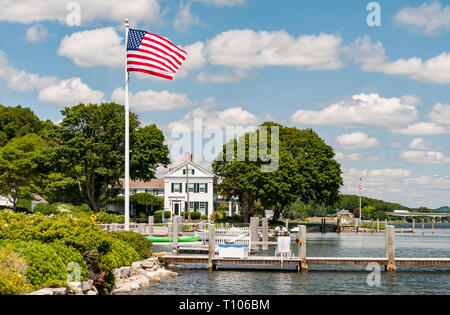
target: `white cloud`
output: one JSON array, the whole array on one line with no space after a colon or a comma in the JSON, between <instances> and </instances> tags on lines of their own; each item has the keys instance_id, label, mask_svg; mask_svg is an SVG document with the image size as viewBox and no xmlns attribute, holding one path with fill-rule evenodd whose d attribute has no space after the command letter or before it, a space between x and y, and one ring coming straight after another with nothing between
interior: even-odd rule
<instances>
[{"instance_id":1,"label":"white cloud","mask_svg":"<svg viewBox=\"0 0 450 315\"><path fill-rule=\"evenodd\" d=\"M423 105L423 102L421 98L417 96L410 94L406 94L401 97L401 101L402 103L416 106L420 106Z\"/></svg>"},{"instance_id":2,"label":"white cloud","mask_svg":"<svg viewBox=\"0 0 450 315\"><path fill-rule=\"evenodd\" d=\"M389 147L393 149L397 149L402 147L402 144L398 142L394 142L390 144Z\"/></svg>"},{"instance_id":3,"label":"white cloud","mask_svg":"<svg viewBox=\"0 0 450 315\"><path fill-rule=\"evenodd\" d=\"M196 25L203 25L203 24L199 18L191 13L190 9L191 3L185 3L187 4L180 3L175 19L173 24L176 30L180 32L184 32L188 31L191 26Z\"/></svg>"},{"instance_id":4,"label":"white cloud","mask_svg":"<svg viewBox=\"0 0 450 315\"><path fill-rule=\"evenodd\" d=\"M135 24L142 22L151 23L159 22L162 16L160 5L158 0L92 0L78 0L73 2L79 3L81 10L81 23L103 20L123 23L125 18L129 18ZM25 24L47 21L57 21L61 23L66 23L67 17L70 13L67 9L67 5L70 1L52 0L1 0L0 21L27 23Z\"/></svg>"},{"instance_id":5,"label":"white cloud","mask_svg":"<svg viewBox=\"0 0 450 315\"><path fill-rule=\"evenodd\" d=\"M401 128L393 129L389 130L393 133L397 134L417 136L424 135L437 135L449 133L450 131L449 129L432 122L420 122L413 124L409 125L405 128Z\"/></svg>"},{"instance_id":6,"label":"white cloud","mask_svg":"<svg viewBox=\"0 0 450 315\"><path fill-rule=\"evenodd\" d=\"M414 138L409 145L409 149L410 148L414 150L428 150L432 148L431 144L423 139L424 138Z\"/></svg>"},{"instance_id":7,"label":"white cloud","mask_svg":"<svg viewBox=\"0 0 450 315\"><path fill-rule=\"evenodd\" d=\"M0 50L0 79L7 81L10 88L14 90L23 91L37 89L41 89L58 82L58 78L54 76L46 76L42 77L36 74L27 73L26 71L17 69L11 65L5 53Z\"/></svg>"},{"instance_id":8,"label":"white cloud","mask_svg":"<svg viewBox=\"0 0 450 315\"><path fill-rule=\"evenodd\" d=\"M172 93L166 90L159 92L151 90L146 91L142 91L135 94L129 92L129 97L130 107L139 112L160 111L177 109L180 108L193 106L194 104L188 97L186 94ZM118 88L113 91L111 97L112 101L123 104L125 99L125 92L123 88Z\"/></svg>"},{"instance_id":9,"label":"white cloud","mask_svg":"<svg viewBox=\"0 0 450 315\"><path fill-rule=\"evenodd\" d=\"M380 72L385 74L403 76L415 80L440 84L450 84L450 52L444 52L437 56L423 61L421 58L413 57L406 59L401 58L393 62L388 62L383 46L380 42L372 43L368 35L358 39L350 46L345 48L344 51L353 58L355 62L360 63L363 70L366 71Z\"/></svg>"},{"instance_id":10,"label":"white cloud","mask_svg":"<svg viewBox=\"0 0 450 315\"><path fill-rule=\"evenodd\" d=\"M407 162L411 163L422 164L446 164L450 163L450 157L446 157L445 155L440 152L428 151L402 151L404 152L400 153L400 157Z\"/></svg>"},{"instance_id":11,"label":"white cloud","mask_svg":"<svg viewBox=\"0 0 450 315\"><path fill-rule=\"evenodd\" d=\"M295 38L290 35L284 30L271 32L263 31L256 32L252 30L232 30L221 33L207 42L207 53L209 61L213 64L247 69L253 67L278 66L292 66L302 70L333 70L341 68L343 65L339 58L339 51L342 40L339 36L324 34L316 35L303 35Z\"/></svg>"},{"instance_id":12,"label":"white cloud","mask_svg":"<svg viewBox=\"0 0 450 315\"><path fill-rule=\"evenodd\" d=\"M354 162L365 160L367 162L375 162L379 160L380 159L376 156L364 156L360 153L355 153L349 154L347 155L341 152L336 152L335 159L339 161L343 161Z\"/></svg>"},{"instance_id":13,"label":"white cloud","mask_svg":"<svg viewBox=\"0 0 450 315\"><path fill-rule=\"evenodd\" d=\"M26 39L27 41L32 43L41 42L45 41L48 37L48 29L44 26L40 24L36 24L27 29L26 34Z\"/></svg>"},{"instance_id":14,"label":"white cloud","mask_svg":"<svg viewBox=\"0 0 450 315\"><path fill-rule=\"evenodd\" d=\"M230 73L222 73L210 74L206 72L202 72L197 75L197 80L201 83L232 83L239 82L246 78L248 76L247 72L239 69L238 69Z\"/></svg>"},{"instance_id":15,"label":"white cloud","mask_svg":"<svg viewBox=\"0 0 450 315\"><path fill-rule=\"evenodd\" d=\"M369 170L365 169L361 170L353 168L348 169L344 168L343 170L344 186L341 193L356 194L360 176L363 180L363 188L362 195L366 196L392 202L398 202L411 207L427 206L431 208L439 207L445 205L450 204L450 195L443 193L450 190L450 176L424 176L414 177L410 170L402 169L389 169Z\"/></svg>"},{"instance_id":16,"label":"white cloud","mask_svg":"<svg viewBox=\"0 0 450 315\"><path fill-rule=\"evenodd\" d=\"M343 149L348 150L368 149L376 147L380 145L378 139L374 138L370 138L367 134L359 132L348 134L344 134L337 137L337 142Z\"/></svg>"},{"instance_id":17,"label":"white cloud","mask_svg":"<svg viewBox=\"0 0 450 315\"><path fill-rule=\"evenodd\" d=\"M430 112L429 116L433 121L439 124L450 125L450 105L439 103L438 103L433 106L431 113Z\"/></svg>"},{"instance_id":18,"label":"white cloud","mask_svg":"<svg viewBox=\"0 0 450 315\"><path fill-rule=\"evenodd\" d=\"M239 107L229 108L222 111L214 109L214 106L202 106L195 109L185 115L183 119L169 124L168 127L172 129L179 126L184 126L190 129L193 128L194 119L202 119L203 127L208 127L225 128L228 126L256 126L260 123L260 119L253 114Z\"/></svg>"},{"instance_id":19,"label":"white cloud","mask_svg":"<svg viewBox=\"0 0 450 315\"><path fill-rule=\"evenodd\" d=\"M122 39L113 27L109 27L99 29L77 32L70 35L66 35L61 42L58 51L58 55L66 57L70 59L77 65L81 67L106 66L112 68L120 67L125 65L125 61L124 57L125 51L125 46L121 45ZM94 52L102 52L100 53L92 53Z\"/></svg>"},{"instance_id":20,"label":"white cloud","mask_svg":"<svg viewBox=\"0 0 450 315\"><path fill-rule=\"evenodd\" d=\"M101 103L103 100L104 93L100 91L92 90L88 85L84 84L80 78L72 78L67 80L63 80L58 84L50 86L40 91L39 96L38 95L40 101L50 103L54 103L62 105L67 106L75 105L80 103L89 104L87 103L97 104Z\"/></svg>"},{"instance_id":21,"label":"white cloud","mask_svg":"<svg viewBox=\"0 0 450 315\"><path fill-rule=\"evenodd\" d=\"M397 98L384 98L375 93L367 94L354 95L351 99L347 99L327 107L321 111L305 110L301 109L291 116L291 121L298 124L313 125L332 125L344 127L357 127L362 126L383 127L390 128L407 124L417 120L418 115L415 106L402 103L401 99Z\"/></svg>"},{"instance_id":22,"label":"white cloud","mask_svg":"<svg viewBox=\"0 0 450 315\"><path fill-rule=\"evenodd\" d=\"M394 17L394 22L401 26L405 26L413 32L420 32L430 36L435 36L450 31L450 6L443 7L439 2L428 3L430 4L425 3L416 8L408 7L401 9Z\"/></svg>"}]
</instances>

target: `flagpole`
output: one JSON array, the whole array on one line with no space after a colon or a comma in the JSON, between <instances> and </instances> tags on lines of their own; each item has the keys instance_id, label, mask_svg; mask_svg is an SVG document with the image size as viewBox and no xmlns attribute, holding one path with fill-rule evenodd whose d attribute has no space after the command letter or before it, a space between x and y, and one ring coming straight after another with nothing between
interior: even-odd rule
<instances>
[{"instance_id":1,"label":"flagpole","mask_svg":"<svg viewBox=\"0 0 450 315\"><path fill-rule=\"evenodd\" d=\"M125 43L125 181L125 208L124 212L125 220L125 231L129 231L130 216L129 207L129 179L130 175L129 168L129 155L130 151L129 144L129 92L128 88L129 86L129 73L127 70L127 49L129 30L129 26L128 19L125 19L125 26L126 30Z\"/></svg>"},{"instance_id":2,"label":"flagpole","mask_svg":"<svg viewBox=\"0 0 450 315\"><path fill-rule=\"evenodd\" d=\"M360 187L361 187L359 192L360 196L360 205L359 209L360 207L359 216L359 224L361 227L361 215L362 211L361 204L361 199L362 183L362 178L360 178Z\"/></svg>"}]
</instances>

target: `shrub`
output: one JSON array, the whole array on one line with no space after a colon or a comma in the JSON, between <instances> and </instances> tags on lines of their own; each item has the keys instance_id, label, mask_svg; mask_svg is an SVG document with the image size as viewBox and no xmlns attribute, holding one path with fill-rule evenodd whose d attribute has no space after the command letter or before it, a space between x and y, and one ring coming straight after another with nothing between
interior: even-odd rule
<instances>
[{"instance_id":1,"label":"shrub","mask_svg":"<svg viewBox=\"0 0 450 315\"><path fill-rule=\"evenodd\" d=\"M162 210L158 210L157 212L156 210L153 214L155 218L162 218Z\"/></svg>"},{"instance_id":2,"label":"shrub","mask_svg":"<svg viewBox=\"0 0 450 315\"><path fill-rule=\"evenodd\" d=\"M201 220L208 220L208 216L206 215L201 215Z\"/></svg>"},{"instance_id":3,"label":"shrub","mask_svg":"<svg viewBox=\"0 0 450 315\"><path fill-rule=\"evenodd\" d=\"M149 258L151 256L151 252L152 242L146 239L145 236L129 231L121 231L117 232L111 232L112 236L113 236L126 242L132 247L134 248L139 255L141 260Z\"/></svg>"},{"instance_id":4,"label":"shrub","mask_svg":"<svg viewBox=\"0 0 450 315\"><path fill-rule=\"evenodd\" d=\"M167 219L171 217L171 212L169 211L165 211L164 214L164 218Z\"/></svg>"},{"instance_id":5,"label":"shrub","mask_svg":"<svg viewBox=\"0 0 450 315\"><path fill-rule=\"evenodd\" d=\"M96 214L97 217L97 221L100 223L106 224L117 223L124 223L125 220L123 215L113 214L102 211Z\"/></svg>"},{"instance_id":6,"label":"shrub","mask_svg":"<svg viewBox=\"0 0 450 315\"><path fill-rule=\"evenodd\" d=\"M5 248L0 248L0 295L12 295L25 294L32 291L32 286L29 282L26 277L26 273L27 265L25 261L16 253L12 249L4 247Z\"/></svg>"},{"instance_id":7,"label":"shrub","mask_svg":"<svg viewBox=\"0 0 450 315\"><path fill-rule=\"evenodd\" d=\"M41 213L45 215L57 214L61 213L60 212L56 206L52 204L38 204L34 207L33 212L37 213Z\"/></svg>"},{"instance_id":8,"label":"shrub","mask_svg":"<svg viewBox=\"0 0 450 315\"><path fill-rule=\"evenodd\" d=\"M199 220L201 217L201 213L197 211L195 212L191 212L191 220Z\"/></svg>"},{"instance_id":9,"label":"shrub","mask_svg":"<svg viewBox=\"0 0 450 315\"><path fill-rule=\"evenodd\" d=\"M242 216L238 214L232 214L231 219L232 222L238 223L242 223L243 221L243 216Z\"/></svg>"},{"instance_id":10,"label":"shrub","mask_svg":"<svg viewBox=\"0 0 450 315\"><path fill-rule=\"evenodd\" d=\"M211 214L211 219L216 222L222 222L226 221L226 215L225 211L220 211L220 210L218 211L214 211L212 215Z\"/></svg>"},{"instance_id":11,"label":"shrub","mask_svg":"<svg viewBox=\"0 0 450 315\"><path fill-rule=\"evenodd\" d=\"M54 249L48 244L41 243L34 241L29 241L13 240L11 241L3 241L1 246L9 248L21 256L26 262L28 266L26 270L27 272L27 278L34 287L38 289L44 287L61 286L65 286L68 274L67 269L62 260Z\"/></svg>"}]
</instances>

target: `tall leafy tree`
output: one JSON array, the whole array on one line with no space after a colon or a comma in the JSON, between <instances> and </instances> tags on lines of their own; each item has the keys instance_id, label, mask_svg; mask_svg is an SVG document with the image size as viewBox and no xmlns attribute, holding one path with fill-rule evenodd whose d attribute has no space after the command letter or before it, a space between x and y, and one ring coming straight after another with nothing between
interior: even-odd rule
<instances>
[{"instance_id":1,"label":"tall leafy tree","mask_svg":"<svg viewBox=\"0 0 450 315\"><path fill-rule=\"evenodd\" d=\"M85 202L97 213L110 197L114 197L121 189L120 179L124 177L124 143L125 129L124 106L113 103L104 103L100 105L91 104L87 105L81 104L71 107L66 107L62 112L64 118L60 125L59 134L55 154L59 165L64 165L64 173L76 181L80 194ZM160 165L167 165L170 161L168 157L168 149L164 142L164 137L161 131L153 125L141 128L137 116L130 112L130 174L132 179L149 180L154 177L156 168Z\"/></svg>"},{"instance_id":2,"label":"tall leafy tree","mask_svg":"<svg viewBox=\"0 0 450 315\"><path fill-rule=\"evenodd\" d=\"M305 203L332 204L338 200L339 190L343 183L340 166L334 159L333 149L329 146L311 129L302 130L287 127L267 121L255 133L249 133L235 141L233 160L227 159L226 151L228 146L224 146L223 152L213 164L213 171L222 179L218 189L223 195L229 198L233 196L238 196L245 215L245 221L248 221L257 200L267 207L274 208L274 219L278 218L286 206L298 199ZM269 156L277 145L279 149L278 156L272 156L270 163L275 162L279 166L270 171L264 171L264 166L267 162L259 156L256 160L249 159L251 150L259 151L261 145L268 146ZM245 143L246 161L238 161L237 145ZM276 143L272 143L271 127L278 127L279 135ZM253 136L260 140L254 148L249 140ZM267 137L261 137L262 127L267 127Z\"/></svg>"},{"instance_id":3,"label":"tall leafy tree","mask_svg":"<svg viewBox=\"0 0 450 315\"><path fill-rule=\"evenodd\" d=\"M41 167L44 160L43 149L46 144L39 136L33 134L29 134L22 137L15 138L7 143L0 151L0 194L8 198L13 205L13 209L15 212L19 197L33 193L38 190L38 184L42 175L42 171Z\"/></svg>"},{"instance_id":4,"label":"tall leafy tree","mask_svg":"<svg viewBox=\"0 0 450 315\"><path fill-rule=\"evenodd\" d=\"M4 145L10 140L16 137L21 137L27 134L32 133L39 134L46 124L40 120L29 108L24 108L20 106L12 107L8 107L0 105L0 145Z\"/></svg>"}]
</instances>

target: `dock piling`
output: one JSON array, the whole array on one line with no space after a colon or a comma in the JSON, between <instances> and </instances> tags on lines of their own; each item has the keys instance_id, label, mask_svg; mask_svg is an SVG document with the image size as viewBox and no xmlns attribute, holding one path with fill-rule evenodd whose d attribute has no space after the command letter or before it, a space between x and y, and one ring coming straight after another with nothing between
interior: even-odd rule
<instances>
[{"instance_id":1,"label":"dock piling","mask_svg":"<svg viewBox=\"0 0 450 315\"><path fill-rule=\"evenodd\" d=\"M149 216L148 219L149 228L148 232L150 235L153 234L154 230L154 216Z\"/></svg>"},{"instance_id":2,"label":"dock piling","mask_svg":"<svg viewBox=\"0 0 450 315\"><path fill-rule=\"evenodd\" d=\"M436 234L435 233L435 220L433 217L432 222L432 235Z\"/></svg>"},{"instance_id":3,"label":"dock piling","mask_svg":"<svg viewBox=\"0 0 450 315\"><path fill-rule=\"evenodd\" d=\"M422 237L424 234L424 220L422 217Z\"/></svg>"},{"instance_id":4,"label":"dock piling","mask_svg":"<svg viewBox=\"0 0 450 315\"><path fill-rule=\"evenodd\" d=\"M377 231L379 234L380 230L380 223L378 218L377 220Z\"/></svg>"},{"instance_id":5,"label":"dock piling","mask_svg":"<svg viewBox=\"0 0 450 315\"><path fill-rule=\"evenodd\" d=\"M175 255L178 254L178 243L179 225L179 218L177 217L175 217L173 221L173 252Z\"/></svg>"},{"instance_id":6,"label":"dock piling","mask_svg":"<svg viewBox=\"0 0 450 315\"><path fill-rule=\"evenodd\" d=\"M298 267L298 271L307 271L306 249L306 226L304 225L299 225L298 240L297 239L298 245L298 253L300 260Z\"/></svg>"},{"instance_id":7,"label":"dock piling","mask_svg":"<svg viewBox=\"0 0 450 315\"><path fill-rule=\"evenodd\" d=\"M268 251L268 218L262 218L262 250L264 251Z\"/></svg>"},{"instance_id":8,"label":"dock piling","mask_svg":"<svg viewBox=\"0 0 450 315\"><path fill-rule=\"evenodd\" d=\"M413 215L412 220L412 233L415 234L415 218Z\"/></svg>"},{"instance_id":9,"label":"dock piling","mask_svg":"<svg viewBox=\"0 0 450 315\"><path fill-rule=\"evenodd\" d=\"M211 271L215 269L215 267L213 264L213 259L215 255L215 225L213 224L209 224L208 226L208 230L209 236L208 234L209 241L208 260L208 270Z\"/></svg>"},{"instance_id":10,"label":"dock piling","mask_svg":"<svg viewBox=\"0 0 450 315\"><path fill-rule=\"evenodd\" d=\"M395 227L393 226L387 226L386 229L386 256L388 260L388 265L386 266L386 270L389 271L394 271L396 270L395 261Z\"/></svg>"},{"instance_id":11,"label":"dock piling","mask_svg":"<svg viewBox=\"0 0 450 315\"><path fill-rule=\"evenodd\" d=\"M250 228L251 246L251 250L256 250L258 247L258 231L259 221L259 217L251 217L250 220Z\"/></svg>"}]
</instances>

